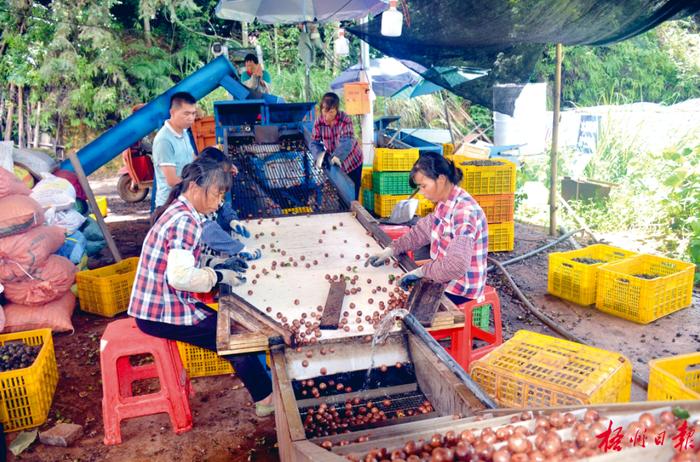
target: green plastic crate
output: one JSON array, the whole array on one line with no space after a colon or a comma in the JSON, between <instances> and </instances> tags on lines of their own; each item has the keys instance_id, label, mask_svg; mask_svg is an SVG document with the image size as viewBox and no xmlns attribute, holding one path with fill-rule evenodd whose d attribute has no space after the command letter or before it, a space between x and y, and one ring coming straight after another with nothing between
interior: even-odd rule
<instances>
[{"instance_id":1,"label":"green plastic crate","mask_svg":"<svg viewBox=\"0 0 700 462\"><path fill-rule=\"evenodd\" d=\"M491 305L487 303L486 305L480 306L473 309L472 314L472 321L473 325L483 330L488 331L490 324L490 319Z\"/></svg>"},{"instance_id":2,"label":"green plastic crate","mask_svg":"<svg viewBox=\"0 0 700 462\"><path fill-rule=\"evenodd\" d=\"M364 191L363 189L363 207L367 210L371 212L375 211L374 210L374 191L365 189Z\"/></svg>"},{"instance_id":3,"label":"green plastic crate","mask_svg":"<svg viewBox=\"0 0 700 462\"><path fill-rule=\"evenodd\" d=\"M383 195L400 195L411 194L413 191L409 184L409 180L410 172L374 172L372 179L374 192Z\"/></svg>"}]
</instances>

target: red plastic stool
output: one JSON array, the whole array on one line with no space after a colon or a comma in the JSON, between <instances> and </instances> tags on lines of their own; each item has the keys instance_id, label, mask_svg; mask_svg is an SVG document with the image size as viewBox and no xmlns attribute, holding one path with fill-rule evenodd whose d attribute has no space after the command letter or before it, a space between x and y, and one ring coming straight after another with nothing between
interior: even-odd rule
<instances>
[{"instance_id":1,"label":"red plastic stool","mask_svg":"<svg viewBox=\"0 0 700 462\"><path fill-rule=\"evenodd\" d=\"M503 343L500 300L494 288L490 286L485 286L484 299L480 301L473 301L457 306L465 313L465 322L464 327L450 328L430 332L437 341L450 338L450 346L445 350L468 372L471 362L482 357ZM486 331L473 324L473 310L490 304L494 320L494 332ZM482 340L488 344L474 349L473 340Z\"/></svg>"},{"instance_id":2,"label":"red plastic stool","mask_svg":"<svg viewBox=\"0 0 700 462\"><path fill-rule=\"evenodd\" d=\"M109 445L121 443L120 422L125 419L162 413L168 413L175 433L180 434L192 429L192 416L189 403L190 383L183 366L175 342L144 334L137 326L133 317L109 323L100 342L100 358L103 389L102 407L105 433L104 444ZM161 389L155 393L137 396L133 396L132 385L135 381L158 377ZM154 362L139 366L131 366L129 356L151 354L154 358Z\"/></svg>"}]
</instances>

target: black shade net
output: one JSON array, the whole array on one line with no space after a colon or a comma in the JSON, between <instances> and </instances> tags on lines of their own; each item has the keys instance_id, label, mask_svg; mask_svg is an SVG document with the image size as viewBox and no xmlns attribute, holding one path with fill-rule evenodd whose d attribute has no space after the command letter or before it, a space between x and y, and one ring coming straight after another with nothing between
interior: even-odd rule
<instances>
[{"instance_id":1,"label":"black shade net","mask_svg":"<svg viewBox=\"0 0 700 462\"><path fill-rule=\"evenodd\" d=\"M409 14L400 37L387 37L380 35L381 16L348 30L386 55L415 63L405 63L428 80L475 103L493 108L492 86L501 83L527 83L547 44L561 43L565 45L606 45L627 39L650 30L665 21L700 13L700 0L613 0L605 1L583 0L494 0L487 2L472 0L405 0ZM513 115L515 98L498 108L498 112ZM462 75L475 70L488 71L487 75L470 81Z\"/></svg>"}]
</instances>

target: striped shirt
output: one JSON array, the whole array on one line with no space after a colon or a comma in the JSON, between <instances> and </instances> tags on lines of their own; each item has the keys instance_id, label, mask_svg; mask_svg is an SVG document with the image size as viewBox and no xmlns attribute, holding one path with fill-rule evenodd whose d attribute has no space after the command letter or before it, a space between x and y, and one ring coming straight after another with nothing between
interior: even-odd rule
<instances>
[{"instance_id":1,"label":"striped shirt","mask_svg":"<svg viewBox=\"0 0 700 462\"><path fill-rule=\"evenodd\" d=\"M397 255L430 244L431 262L424 265L424 277L440 283L447 283L446 292L470 299L479 299L483 294L486 278L488 243L488 226L484 212L478 204L468 193L455 185L446 201L438 203L433 213L419 220L410 232L393 242L392 247Z\"/></svg>"},{"instance_id":2,"label":"striped shirt","mask_svg":"<svg viewBox=\"0 0 700 462\"><path fill-rule=\"evenodd\" d=\"M128 314L137 318L177 325L193 325L206 318L208 313L196 307L196 300L191 292L177 290L168 284L166 274L168 256L171 249L181 249L191 251L198 264L200 257L200 241L202 233L201 217L191 204L184 196L181 196L166 209L146 235L141 253L128 310Z\"/></svg>"},{"instance_id":3,"label":"striped shirt","mask_svg":"<svg viewBox=\"0 0 700 462\"><path fill-rule=\"evenodd\" d=\"M357 168L362 166L363 160L362 151L355 137L352 120L348 114L339 111L334 125L328 125L325 121L323 117L318 117L315 122L312 134L312 142L310 148L315 157L325 150L329 155L338 157L341 161L342 169L345 173L349 173Z\"/></svg>"}]
</instances>

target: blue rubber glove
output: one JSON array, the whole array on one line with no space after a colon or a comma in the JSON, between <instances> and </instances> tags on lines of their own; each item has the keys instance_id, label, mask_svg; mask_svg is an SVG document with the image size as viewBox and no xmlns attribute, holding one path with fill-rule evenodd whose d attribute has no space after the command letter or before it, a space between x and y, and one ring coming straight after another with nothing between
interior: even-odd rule
<instances>
[{"instance_id":1,"label":"blue rubber glove","mask_svg":"<svg viewBox=\"0 0 700 462\"><path fill-rule=\"evenodd\" d=\"M230 227L232 231L233 232L245 238L249 238L250 237L250 233L246 226L241 221L237 220L231 220L230 223Z\"/></svg>"},{"instance_id":2,"label":"blue rubber glove","mask_svg":"<svg viewBox=\"0 0 700 462\"><path fill-rule=\"evenodd\" d=\"M227 259L222 263L217 264L214 268L216 270L229 270L241 273L245 272L248 268L248 264L244 258L240 257L240 253L238 256L231 257Z\"/></svg>"},{"instance_id":3,"label":"blue rubber glove","mask_svg":"<svg viewBox=\"0 0 700 462\"><path fill-rule=\"evenodd\" d=\"M405 274L399 281L399 285L404 291L408 291L410 287L414 284L424 276L422 266L410 272Z\"/></svg>"},{"instance_id":4,"label":"blue rubber glove","mask_svg":"<svg viewBox=\"0 0 700 462\"><path fill-rule=\"evenodd\" d=\"M251 250L244 250L238 253L238 257L239 257L247 261L250 261L259 259L262 257L262 253L260 249L253 249Z\"/></svg>"}]
</instances>

